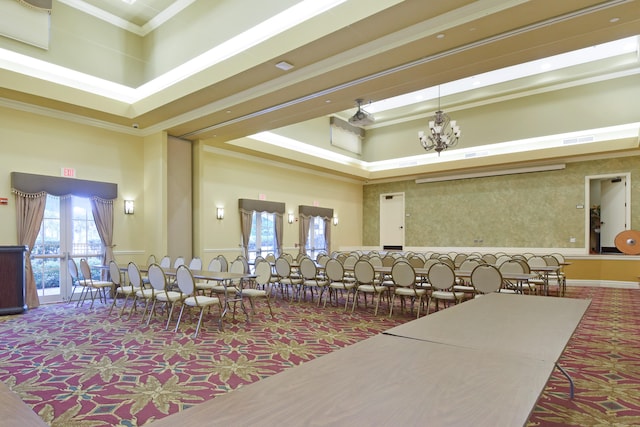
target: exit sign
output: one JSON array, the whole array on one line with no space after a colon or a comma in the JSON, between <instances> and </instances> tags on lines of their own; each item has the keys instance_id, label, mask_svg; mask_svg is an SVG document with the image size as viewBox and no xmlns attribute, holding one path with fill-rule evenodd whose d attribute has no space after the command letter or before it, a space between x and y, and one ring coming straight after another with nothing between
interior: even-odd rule
<instances>
[{"instance_id":1,"label":"exit sign","mask_svg":"<svg viewBox=\"0 0 640 427\"><path fill-rule=\"evenodd\" d=\"M75 178L76 174L76 172L74 168L62 168L61 171L61 176L66 177L70 177Z\"/></svg>"}]
</instances>

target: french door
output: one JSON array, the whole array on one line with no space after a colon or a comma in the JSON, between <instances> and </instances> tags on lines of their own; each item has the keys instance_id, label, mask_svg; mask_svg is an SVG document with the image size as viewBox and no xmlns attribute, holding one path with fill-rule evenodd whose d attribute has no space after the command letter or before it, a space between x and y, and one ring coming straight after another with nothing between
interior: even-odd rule
<instances>
[{"instance_id":1,"label":"french door","mask_svg":"<svg viewBox=\"0 0 640 427\"><path fill-rule=\"evenodd\" d=\"M73 286L71 279L68 273L67 260L73 258L78 265L80 258L86 258L91 265L99 265L102 261L102 254L104 249L96 228L89 199L72 196L66 197L57 197L48 195L45 208L45 212L41 227L32 252L32 267L40 303L67 301L71 298Z\"/></svg>"}]
</instances>

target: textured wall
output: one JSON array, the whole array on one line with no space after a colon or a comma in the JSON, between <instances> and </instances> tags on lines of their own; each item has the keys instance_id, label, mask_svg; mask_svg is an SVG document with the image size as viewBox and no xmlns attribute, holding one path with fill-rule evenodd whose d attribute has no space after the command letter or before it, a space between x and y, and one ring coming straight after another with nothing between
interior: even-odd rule
<instances>
[{"instance_id":1,"label":"textured wall","mask_svg":"<svg viewBox=\"0 0 640 427\"><path fill-rule=\"evenodd\" d=\"M364 221L363 246L379 246L379 194L405 192L405 247L482 247L585 248L585 209L577 209L576 205L585 203L585 176L631 172L632 193L631 198L631 228L640 226L640 183L637 178L640 174L640 162L638 157L626 157L617 159L600 160L568 164L564 170L421 184L409 181L364 186L363 213ZM569 243L570 237L576 237L576 243Z\"/></svg>"}]
</instances>

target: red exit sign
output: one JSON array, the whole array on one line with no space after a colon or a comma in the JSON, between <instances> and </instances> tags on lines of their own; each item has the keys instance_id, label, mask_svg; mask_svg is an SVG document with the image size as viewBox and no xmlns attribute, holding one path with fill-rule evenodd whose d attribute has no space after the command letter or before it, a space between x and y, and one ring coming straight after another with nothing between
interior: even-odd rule
<instances>
[{"instance_id":1,"label":"red exit sign","mask_svg":"<svg viewBox=\"0 0 640 427\"><path fill-rule=\"evenodd\" d=\"M76 175L76 172L74 168L62 168L61 171L61 175L64 177L73 177L73 179Z\"/></svg>"}]
</instances>

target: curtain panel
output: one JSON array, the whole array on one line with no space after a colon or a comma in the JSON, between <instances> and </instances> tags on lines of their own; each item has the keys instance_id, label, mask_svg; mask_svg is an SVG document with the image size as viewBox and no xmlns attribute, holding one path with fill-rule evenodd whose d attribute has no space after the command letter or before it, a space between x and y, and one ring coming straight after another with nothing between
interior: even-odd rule
<instances>
[{"instance_id":1,"label":"curtain panel","mask_svg":"<svg viewBox=\"0 0 640 427\"><path fill-rule=\"evenodd\" d=\"M41 227L45 209L47 195L45 192L35 193L24 193L13 189L16 205L17 235L18 244L27 246L27 253L25 259L25 285L26 303L29 308L35 308L40 305L33 273L30 256L38 234Z\"/></svg>"},{"instance_id":2,"label":"curtain panel","mask_svg":"<svg viewBox=\"0 0 640 427\"><path fill-rule=\"evenodd\" d=\"M109 265L109 262L114 259L113 247L115 246L113 243L113 226L114 222L113 205L113 200L108 200L97 197L90 198L93 216L97 231L99 235L105 250L103 254L102 261L102 265ZM109 270L103 270L101 274L102 276L102 280L108 280L109 276Z\"/></svg>"}]
</instances>

